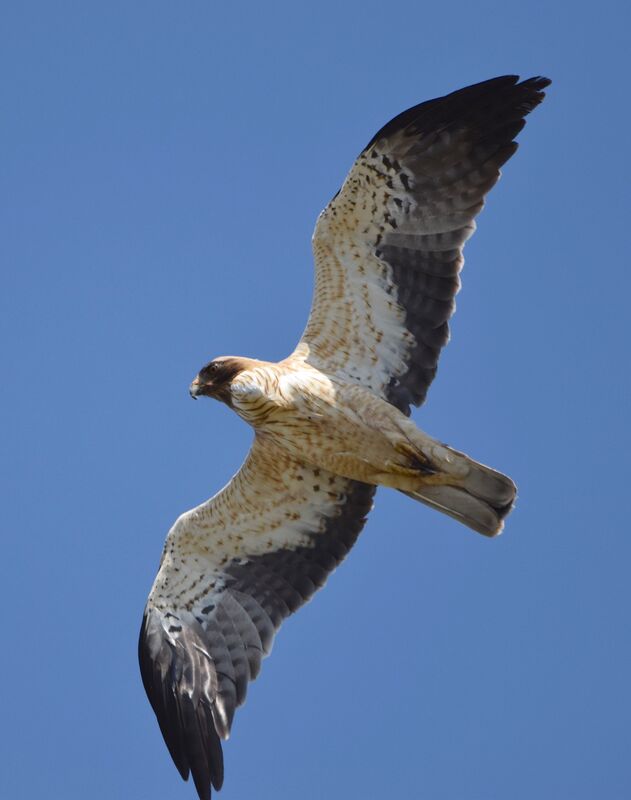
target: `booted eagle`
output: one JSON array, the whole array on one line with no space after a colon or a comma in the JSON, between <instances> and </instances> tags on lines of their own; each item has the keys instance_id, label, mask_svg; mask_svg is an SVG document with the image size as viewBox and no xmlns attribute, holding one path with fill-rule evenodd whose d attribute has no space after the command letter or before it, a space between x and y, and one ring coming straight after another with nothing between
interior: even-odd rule
<instances>
[{"instance_id":1,"label":"booted eagle","mask_svg":"<svg viewBox=\"0 0 631 800\"><path fill-rule=\"evenodd\" d=\"M279 364L241 357L218 357L204 367L190 386L192 397L210 396L226 404L255 429L254 443L241 469L216 496L180 516L168 534L159 570L147 602L139 642L141 677L171 756L184 780L191 774L201 800L223 785L222 739L228 738L235 709L244 702L249 681L254 680L283 620L311 598L352 547L365 523L377 485L394 488L487 536L499 534L515 500L515 487L510 479L426 435L409 419L410 405L421 405L435 375L440 354L449 337L448 323L459 287L465 241L472 235L486 195L499 178L500 168L518 149L514 139L525 124L524 118L542 101L549 79L501 76L408 109L382 128L359 155L341 188L318 219L312 243L316 269L313 303L306 330L293 353Z\"/></svg>"}]
</instances>

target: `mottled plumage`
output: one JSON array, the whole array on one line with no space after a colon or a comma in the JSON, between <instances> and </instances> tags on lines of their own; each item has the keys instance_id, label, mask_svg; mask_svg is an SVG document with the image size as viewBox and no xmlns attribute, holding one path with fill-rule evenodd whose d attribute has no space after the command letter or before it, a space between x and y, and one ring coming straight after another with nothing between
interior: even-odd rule
<instances>
[{"instance_id":1,"label":"mottled plumage","mask_svg":"<svg viewBox=\"0 0 631 800\"><path fill-rule=\"evenodd\" d=\"M475 219L502 166L516 150L514 138L524 125L524 118L542 99L548 79L505 76L408 109L380 130L358 157L342 187L318 219L313 241L317 277L309 324L293 354L279 364L238 357L219 357L204 367L191 386L192 396L209 395L227 404L255 429L255 440L245 463L225 488L208 501L181 516L168 534L161 564L146 607L138 650L143 681L171 755L184 779L191 773L201 800L223 784L222 740L228 737L236 707L242 703L282 620L307 601L350 550L363 526L377 485L392 487L455 518L488 537L499 533L516 497L512 480L429 437L409 419L410 405L420 405L435 374L459 286L463 244L475 229Z\"/></svg>"}]
</instances>

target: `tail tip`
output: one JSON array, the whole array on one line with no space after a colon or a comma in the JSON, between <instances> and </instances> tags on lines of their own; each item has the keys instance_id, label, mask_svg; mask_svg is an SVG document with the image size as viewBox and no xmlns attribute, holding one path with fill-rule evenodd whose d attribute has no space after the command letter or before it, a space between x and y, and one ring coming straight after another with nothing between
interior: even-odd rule
<instances>
[{"instance_id":1,"label":"tail tip","mask_svg":"<svg viewBox=\"0 0 631 800\"><path fill-rule=\"evenodd\" d=\"M511 482L514 490L512 496L508 502L500 506L491 506L492 509L497 519L497 524L494 528L489 526L488 531L482 530L478 531L489 538L495 538L503 533L506 519L513 510L516 502L516 488L515 484Z\"/></svg>"}]
</instances>

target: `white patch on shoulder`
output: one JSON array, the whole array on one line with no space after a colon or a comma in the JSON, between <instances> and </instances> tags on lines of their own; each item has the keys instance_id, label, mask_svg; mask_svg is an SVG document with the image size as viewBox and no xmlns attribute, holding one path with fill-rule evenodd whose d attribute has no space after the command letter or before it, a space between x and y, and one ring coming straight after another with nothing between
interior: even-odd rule
<instances>
[{"instance_id":1,"label":"white patch on shoulder","mask_svg":"<svg viewBox=\"0 0 631 800\"><path fill-rule=\"evenodd\" d=\"M327 376L309 369L308 371L292 371L280 376L278 380L279 387L283 395L291 397L295 394L301 395L305 393L320 392L326 392L330 390L332 386L332 382Z\"/></svg>"},{"instance_id":2,"label":"white patch on shoulder","mask_svg":"<svg viewBox=\"0 0 631 800\"><path fill-rule=\"evenodd\" d=\"M263 392L260 386L253 382L248 381L244 382L233 381L230 388L231 394L235 399L244 399L260 397L262 396Z\"/></svg>"},{"instance_id":3,"label":"white patch on shoulder","mask_svg":"<svg viewBox=\"0 0 631 800\"><path fill-rule=\"evenodd\" d=\"M282 396L288 399L294 399L296 392L299 396L301 394L305 384L304 377L293 372L289 372L279 376L278 383L279 390Z\"/></svg>"}]
</instances>

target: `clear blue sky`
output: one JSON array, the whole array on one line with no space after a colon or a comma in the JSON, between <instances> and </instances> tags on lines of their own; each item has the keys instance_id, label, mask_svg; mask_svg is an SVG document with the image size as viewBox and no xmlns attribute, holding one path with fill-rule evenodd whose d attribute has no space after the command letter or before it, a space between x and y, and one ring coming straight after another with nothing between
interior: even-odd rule
<instances>
[{"instance_id":1,"label":"clear blue sky","mask_svg":"<svg viewBox=\"0 0 631 800\"><path fill-rule=\"evenodd\" d=\"M629 489L629 158L628 14L622 2L322 2L315 3L25 2L4 4L1 22L2 139L0 236L2 356L2 635L0 796L6 798L185 800L195 795L171 764L140 682L136 660L137 629L167 531L177 514L212 495L239 466L249 446L251 431L220 404L190 401L187 385L206 359L226 352L277 359L293 348L307 318L312 284L310 237L317 214L335 192L352 161L380 125L411 104L501 73L546 74L555 81L543 106L534 113L469 245L453 336L426 404L414 417L431 434L510 474L520 486L519 504L500 540L488 541L396 493L383 492L355 550L321 593L284 626L226 746L226 783L220 800L336 800L386 798L441 800L630 798Z\"/></svg>"}]
</instances>

